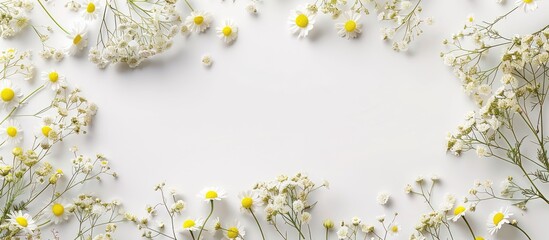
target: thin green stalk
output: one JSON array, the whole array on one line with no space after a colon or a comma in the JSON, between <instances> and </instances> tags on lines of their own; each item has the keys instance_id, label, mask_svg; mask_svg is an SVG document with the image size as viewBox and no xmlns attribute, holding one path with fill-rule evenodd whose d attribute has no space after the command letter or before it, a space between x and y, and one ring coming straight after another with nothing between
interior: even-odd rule
<instances>
[{"instance_id":1,"label":"thin green stalk","mask_svg":"<svg viewBox=\"0 0 549 240\"><path fill-rule=\"evenodd\" d=\"M210 208L211 206L210 212L200 229L197 239L200 239L200 237L204 229L204 228L212 214L213 214L214 208L214 200L210 200Z\"/></svg>"},{"instance_id":2,"label":"thin green stalk","mask_svg":"<svg viewBox=\"0 0 549 240\"><path fill-rule=\"evenodd\" d=\"M254 219L257 224L259 229L262 236L262 239L265 240L265 238L264 233L260 224L257 218L251 208L249 209L248 209L252 215Z\"/></svg>"},{"instance_id":3,"label":"thin green stalk","mask_svg":"<svg viewBox=\"0 0 549 240\"><path fill-rule=\"evenodd\" d=\"M67 34L70 34L67 30L60 25L50 13L46 8L41 1L42 0L37 0L38 4L39 3L42 8L54 23L63 31Z\"/></svg>"}]
</instances>

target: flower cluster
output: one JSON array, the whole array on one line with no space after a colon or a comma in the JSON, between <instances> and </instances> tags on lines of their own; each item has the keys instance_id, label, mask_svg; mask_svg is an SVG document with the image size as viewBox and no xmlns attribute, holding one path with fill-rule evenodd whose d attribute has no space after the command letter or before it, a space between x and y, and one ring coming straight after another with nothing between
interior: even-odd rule
<instances>
[{"instance_id":1,"label":"flower cluster","mask_svg":"<svg viewBox=\"0 0 549 240\"><path fill-rule=\"evenodd\" d=\"M384 240L394 238L398 236L401 231L401 227L395 220L399 213L395 213L390 221L386 221L386 215L381 215L376 217L377 222L382 226L380 230L369 224L363 223L361 219L357 217L352 218L349 223L341 222L336 232L337 238L341 240L372 239L370 240ZM322 224L326 230L326 235L328 235L328 231L334 227L332 220L327 220ZM363 238L361 234L365 236Z\"/></svg>"},{"instance_id":2,"label":"flower cluster","mask_svg":"<svg viewBox=\"0 0 549 240\"><path fill-rule=\"evenodd\" d=\"M443 198L443 200L439 207L435 207L433 200L433 191L440 181L438 177L433 177L429 180L426 180L421 176L415 180L415 187L411 184L406 185L405 192L412 195L421 197L425 202L428 207L428 212L420 216L418 223L415 227L415 232L411 234L410 239L414 240L425 239L454 239L455 233L453 227L462 220L471 234L472 239L479 240L484 240L483 234L477 234L478 230L474 229L469 220L467 215L472 215L476 210L479 202L484 199L478 198L472 201L465 196L460 202L453 194L446 194ZM517 221L511 218L512 214L508 208L502 208L498 210L494 211L487 217L486 228L487 233L493 235L505 225L509 225L517 229L524 234L528 239L532 238L519 226ZM475 183L475 187L469 193L477 196L477 188L482 186L485 189L492 189L492 184L489 180Z\"/></svg>"},{"instance_id":3,"label":"flower cluster","mask_svg":"<svg viewBox=\"0 0 549 240\"><path fill-rule=\"evenodd\" d=\"M549 87L547 83L549 67L549 26L545 26L530 34L507 36L502 35L495 29L505 18L522 7L532 10L537 1L519 1L515 8L491 22L475 23L474 17L469 17L463 30L453 36L451 40L443 41L452 48L447 52L441 54L445 63L452 67L455 73L461 81L465 92L472 97L480 108L467 114L464 123L458 126L456 131L448 135L447 149L457 155L469 150L475 150L478 156L494 158L513 165L527 180L527 185L520 185L513 180L509 181L505 194L520 193L523 197L514 202L523 209L529 200L540 199L549 204L549 200L539 188L549 182L549 160L546 147L548 139L545 135L544 104ZM492 52L497 49L503 53L492 61L488 60L494 58ZM482 193L495 197L490 188L486 188Z\"/></svg>"},{"instance_id":4,"label":"flower cluster","mask_svg":"<svg viewBox=\"0 0 549 240\"><path fill-rule=\"evenodd\" d=\"M317 2L292 10L288 20L291 32L295 34L300 38L308 37L309 32L313 30L316 17L319 12L330 15L334 19L340 19L334 26L339 36L349 39L356 38L363 32L362 25L360 18L362 14L369 15L369 11L367 5L371 4L370 8L375 10L378 15L378 20L382 22L390 22L392 26L381 28L381 40L393 40L393 49L396 51L406 51L410 43L414 38L422 33L421 26L425 23L432 24L432 18L421 19L420 14L422 10L420 5L421 0L414 3L406 0L394 0L382 3L375 0L371 0L364 2L361 0L356 0L349 5L346 0L337 0L323 1ZM401 33L401 37L394 36Z\"/></svg>"},{"instance_id":5,"label":"flower cluster","mask_svg":"<svg viewBox=\"0 0 549 240\"><path fill-rule=\"evenodd\" d=\"M9 38L17 35L20 31L28 26L30 20L28 16L28 12L33 9L34 5L33 5L32 1L26 0L1 0L0 3L0 22L0 36L3 38Z\"/></svg>"},{"instance_id":6,"label":"flower cluster","mask_svg":"<svg viewBox=\"0 0 549 240\"><path fill-rule=\"evenodd\" d=\"M106 202L94 196L85 194L73 195L79 187L89 182L101 180L104 175L116 177L116 173L111 170L107 159L101 155L91 158L81 155L76 147L71 148L74 158L69 168L61 166L57 167L50 160L54 145L74 134L85 134L97 110L97 106L83 97L78 89L70 90L65 81L65 77L55 70L43 73L40 86L24 95L21 90L19 81L32 79L34 68L29 62L30 54L26 52L19 53L13 49L3 50L0 58L3 64L0 79L0 103L3 114L0 124L0 134L3 139L0 146L10 154L0 157L0 180L3 186L0 190L0 238L5 239L38 239L43 235L42 231L72 218L79 222L79 228L75 235L75 239L90 239L98 236L99 226L108 225L103 236L109 236L115 228L114 223L118 221L119 202ZM31 104L35 108L25 112L33 97L47 88L52 101L43 105ZM24 118L29 118L25 123L36 122L35 131L26 131L18 120ZM33 141L24 141L29 135Z\"/></svg>"},{"instance_id":7,"label":"flower cluster","mask_svg":"<svg viewBox=\"0 0 549 240\"><path fill-rule=\"evenodd\" d=\"M92 47L89 52L89 60L102 68L111 63L117 63L122 62L133 68L139 65L143 60L165 51L171 47L173 43L173 38L180 32L180 16L176 9L175 4L170 1L159 1L155 2L141 1L125 1L124 7L120 6L114 1L106 1L106 5L104 11L95 6L93 12L102 11L103 17L98 35L96 46ZM115 21L109 21L105 18L105 14L111 14ZM93 19L96 17L88 17Z\"/></svg>"}]
</instances>

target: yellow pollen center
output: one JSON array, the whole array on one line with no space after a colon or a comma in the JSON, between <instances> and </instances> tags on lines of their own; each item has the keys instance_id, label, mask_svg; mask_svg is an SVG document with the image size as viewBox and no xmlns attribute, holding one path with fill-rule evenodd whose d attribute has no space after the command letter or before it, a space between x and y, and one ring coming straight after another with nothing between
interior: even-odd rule
<instances>
[{"instance_id":1,"label":"yellow pollen center","mask_svg":"<svg viewBox=\"0 0 549 240\"><path fill-rule=\"evenodd\" d=\"M15 94L14 90L10 88L5 88L0 92L0 96L1 98L4 102L8 102L10 101L14 98Z\"/></svg>"},{"instance_id":2,"label":"yellow pollen center","mask_svg":"<svg viewBox=\"0 0 549 240\"><path fill-rule=\"evenodd\" d=\"M399 229L397 225L395 225L391 227L391 231L394 233L398 233Z\"/></svg>"},{"instance_id":3,"label":"yellow pollen center","mask_svg":"<svg viewBox=\"0 0 549 240\"><path fill-rule=\"evenodd\" d=\"M475 237L475 240L486 240L482 237L478 236L479 237Z\"/></svg>"},{"instance_id":4,"label":"yellow pollen center","mask_svg":"<svg viewBox=\"0 0 549 240\"><path fill-rule=\"evenodd\" d=\"M473 22L474 20L474 18L473 17L469 17L468 20L469 22Z\"/></svg>"},{"instance_id":5,"label":"yellow pollen center","mask_svg":"<svg viewBox=\"0 0 549 240\"><path fill-rule=\"evenodd\" d=\"M15 219L18 224L23 227L27 227L28 226L28 222L27 219L21 216L17 217L15 218L17 219Z\"/></svg>"},{"instance_id":6,"label":"yellow pollen center","mask_svg":"<svg viewBox=\"0 0 549 240\"><path fill-rule=\"evenodd\" d=\"M96 7L95 4L90 2L87 6L86 10L88 13L92 13L95 12Z\"/></svg>"},{"instance_id":7,"label":"yellow pollen center","mask_svg":"<svg viewBox=\"0 0 549 240\"><path fill-rule=\"evenodd\" d=\"M529 4L533 2L535 0L523 0L524 3Z\"/></svg>"},{"instance_id":8,"label":"yellow pollen center","mask_svg":"<svg viewBox=\"0 0 549 240\"><path fill-rule=\"evenodd\" d=\"M9 126L6 130L7 135L11 137L15 137L16 136L18 132L17 128L13 127L14 126Z\"/></svg>"},{"instance_id":9,"label":"yellow pollen center","mask_svg":"<svg viewBox=\"0 0 549 240\"><path fill-rule=\"evenodd\" d=\"M504 218L505 217L503 213L499 212L495 214L493 218L493 222L495 226L496 225L497 226Z\"/></svg>"},{"instance_id":10,"label":"yellow pollen center","mask_svg":"<svg viewBox=\"0 0 549 240\"><path fill-rule=\"evenodd\" d=\"M57 82L59 78L59 74L58 73L54 71L55 72L50 72L48 75L49 81L53 83Z\"/></svg>"},{"instance_id":11,"label":"yellow pollen center","mask_svg":"<svg viewBox=\"0 0 549 240\"><path fill-rule=\"evenodd\" d=\"M184 221L183 224L183 228L186 229L194 227L196 224L194 220L188 219Z\"/></svg>"},{"instance_id":12,"label":"yellow pollen center","mask_svg":"<svg viewBox=\"0 0 549 240\"><path fill-rule=\"evenodd\" d=\"M82 41L82 36L79 34L78 34L74 37L73 42L74 43L72 44L77 45Z\"/></svg>"},{"instance_id":13,"label":"yellow pollen center","mask_svg":"<svg viewBox=\"0 0 549 240\"><path fill-rule=\"evenodd\" d=\"M454 209L454 214L455 216L459 215L465 211L467 209L463 206L459 206Z\"/></svg>"},{"instance_id":14,"label":"yellow pollen center","mask_svg":"<svg viewBox=\"0 0 549 240\"><path fill-rule=\"evenodd\" d=\"M209 191L205 194L205 198L208 199L214 199L218 197L218 196L217 192L213 191Z\"/></svg>"},{"instance_id":15,"label":"yellow pollen center","mask_svg":"<svg viewBox=\"0 0 549 240\"><path fill-rule=\"evenodd\" d=\"M356 30L357 25L355 21L351 20L350 20L345 23L344 27L347 32L352 32Z\"/></svg>"},{"instance_id":16,"label":"yellow pollen center","mask_svg":"<svg viewBox=\"0 0 549 240\"><path fill-rule=\"evenodd\" d=\"M234 239L238 237L239 236L239 232L238 228L234 227L232 227L227 230L227 237L230 239Z\"/></svg>"},{"instance_id":17,"label":"yellow pollen center","mask_svg":"<svg viewBox=\"0 0 549 240\"><path fill-rule=\"evenodd\" d=\"M202 16L198 16L194 17L194 23L198 25L202 24L204 20L204 17Z\"/></svg>"},{"instance_id":18,"label":"yellow pollen center","mask_svg":"<svg viewBox=\"0 0 549 240\"><path fill-rule=\"evenodd\" d=\"M41 129L42 134L46 137L48 137L50 132L53 129L49 126L43 126Z\"/></svg>"},{"instance_id":19,"label":"yellow pollen center","mask_svg":"<svg viewBox=\"0 0 549 240\"><path fill-rule=\"evenodd\" d=\"M63 214L65 210L64 206L60 204L54 204L51 209L53 214L58 217L62 215L63 215Z\"/></svg>"},{"instance_id":20,"label":"yellow pollen center","mask_svg":"<svg viewBox=\"0 0 549 240\"><path fill-rule=\"evenodd\" d=\"M243 208L248 209L250 209L252 207L253 203L253 199L249 197L244 197L241 202Z\"/></svg>"},{"instance_id":21,"label":"yellow pollen center","mask_svg":"<svg viewBox=\"0 0 549 240\"><path fill-rule=\"evenodd\" d=\"M303 14L301 14L297 16L295 20L296 25L301 28L304 28L308 26L309 20L307 16Z\"/></svg>"},{"instance_id":22,"label":"yellow pollen center","mask_svg":"<svg viewBox=\"0 0 549 240\"><path fill-rule=\"evenodd\" d=\"M231 35L232 31L232 28L228 26L225 26L222 30L222 32L224 36L228 36Z\"/></svg>"}]
</instances>

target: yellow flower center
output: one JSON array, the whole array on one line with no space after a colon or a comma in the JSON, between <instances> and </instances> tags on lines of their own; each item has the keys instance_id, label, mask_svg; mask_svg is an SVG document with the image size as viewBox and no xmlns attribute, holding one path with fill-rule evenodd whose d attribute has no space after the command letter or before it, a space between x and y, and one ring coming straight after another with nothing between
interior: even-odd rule
<instances>
[{"instance_id":1,"label":"yellow flower center","mask_svg":"<svg viewBox=\"0 0 549 240\"><path fill-rule=\"evenodd\" d=\"M28 226L28 222L26 218L21 216L17 217L15 218L17 219L15 219L18 224L23 227L27 227Z\"/></svg>"},{"instance_id":2,"label":"yellow flower center","mask_svg":"<svg viewBox=\"0 0 549 240\"><path fill-rule=\"evenodd\" d=\"M86 10L88 13L92 13L95 12L96 7L94 3L90 2L87 6Z\"/></svg>"},{"instance_id":3,"label":"yellow flower center","mask_svg":"<svg viewBox=\"0 0 549 240\"><path fill-rule=\"evenodd\" d=\"M523 0L524 3L528 4L533 3L534 0Z\"/></svg>"},{"instance_id":4,"label":"yellow flower center","mask_svg":"<svg viewBox=\"0 0 549 240\"><path fill-rule=\"evenodd\" d=\"M474 20L474 18L473 17L469 17L468 20L469 22L473 22Z\"/></svg>"},{"instance_id":5,"label":"yellow flower center","mask_svg":"<svg viewBox=\"0 0 549 240\"><path fill-rule=\"evenodd\" d=\"M238 228L234 227L230 227L227 231L227 237L230 239L234 239L238 237L239 236L239 232Z\"/></svg>"},{"instance_id":6,"label":"yellow flower center","mask_svg":"<svg viewBox=\"0 0 549 240\"><path fill-rule=\"evenodd\" d=\"M205 194L205 198L208 199L214 199L218 197L218 193L214 191L211 190L209 191Z\"/></svg>"},{"instance_id":7,"label":"yellow flower center","mask_svg":"<svg viewBox=\"0 0 549 240\"><path fill-rule=\"evenodd\" d=\"M344 27L347 32L352 32L356 30L357 26L356 22L352 20L350 20L345 23Z\"/></svg>"},{"instance_id":8,"label":"yellow flower center","mask_svg":"<svg viewBox=\"0 0 549 240\"><path fill-rule=\"evenodd\" d=\"M184 229L188 229L194 227L196 225L195 221L191 219L188 219L183 222L183 227Z\"/></svg>"},{"instance_id":9,"label":"yellow flower center","mask_svg":"<svg viewBox=\"0 0 549 240\"><path fill-rule=\"evenodd\" d=\"M48 137L50 132L53 129L49 126L43 126L41 129L42 134L46 137Z\"/></svg>"},{"instance_id":10,"label":"yellow flower center","mask_svg":"<svg viewBox=\"0 0 549 240\"><path fill-rule=\"evenodd\" d=\"M77 45L82 41L82 36L79 34L78 34L74 37L73 42L74 43L72 44Z\"/></svg>"},{"instance_id":11,"label":"yellow flower center","mask_svg":"<svg viewBox=\"0 0 549 240\"><path fill-rule=\"evenodd\" d=\"M14 90L10 88L5 88L0 92L0 96L1 98L4 102L8 102L10 101L14 98L15 94Z\"/></svg>"},{"instance_id":12,"label":"yellow flower center","mask_svg":"<svg viewBox=\"0 0 549 240\"><path fill-rule=\"evenodd\" d=\"M53 214L58 217L62 215L63 215L63 214L65 210L64 206L60 204L54 204L51 209Z\"/></svg>"},{"instance_id":13,"label":"yellow flower center","mask_svg":"<svg viewBox=\"0 0 549 240\"><path fill-rule=\"evenodd\" d=\"M496 225L497 226L504 218L505 217L503 213L499 212L495 214L493 218L493 222L495 226Z\"/></svg>"},{"instance_id":14,"label":"yellow flower center","mask_svg":"<svg viewBox=\"0 0 549 240\"><path fill-rule=\"evenodd\" d=\"M396 225L392 226L390 230L394 233L398 233L399 229L400 228Z\"/></svg>"},{"instance_id":15,"label":"yellow flower center","mask_svg":"<svg viewBox=\"0 0 549 240\"><path fill-rule=\"evenodd\" d=\"M202 16L197 16L195 17L194 18L194 23L198 25L201 25L203 23L204 19L204 17Z\"/></svg>"},{"instance_id":16,"label":"yellow flower center","mask_svg":"<svg viewBox=\"0 0 549 240\"><path fill-rule=\"evenodd\" d=\"M18 131L16 127L10 126L6 129L6 131L7 135L11 137L15 137L17 135Z\"/></svg>"},{"instance_id":17,"label":"yellow flower center","mask_svg":"<svg viewBox=\"0 0 549 240\"><path fill-rule=\"evenodd\" d=\"M474 240L486 240L482 237L478 236L474 238L476 239Z\"/></svg>"},{"instance_id":18,"label":"yellow flower center","mask_svg":"<svg viewBox=\"0 0 549 240\"><path fill-rule=\"evenodd\" d=\"M467 209L463 206L459 206L454 209L454 214L455 216L459 215L465 211Z\"/></svg>"},{"instance_id":19,"label":"yellow flower center","mask_svg":"<svg viewBox=\"0 0 549 240\"><path fill-rule=\"evenodd\" d=\"M225 26L222 30L222 32L224 36L228 36L231 35L232 31L232 28L228 26Z\"/></svg>"},{"instance_id":20,"label":"yellow flower center","mask_svg":"<svg viewBox=\"0 0 549 240\"><path fill-rule=\"evenodd\" d=\"M252 207L253 203L253 199L249 197L244 197L241 202L243 208L248 209L250 209Z\"/></svg>"},{"instance_id":21,"label":"yellow flower center","mask_svg":"<svg viewBox=\"0 0 549 240\"><path fill-rule=\"evenodd\" d=\"M59 74L57 72L53 71L54 72L50 72L48 75L49 81L53 83L57 82L59 78Z\"/></svg>"},{"instance_id":22,"label":"yellow flower center","mask_svg":"<svg viewBox=\"0 0 549 240\"><path fill-rule=\"evenodd\" d=\"M303 14L301 14L296 17L295 22L298 27L304 28L308 26L309 20L307 16Z\"/></svg>"}]
</instances>

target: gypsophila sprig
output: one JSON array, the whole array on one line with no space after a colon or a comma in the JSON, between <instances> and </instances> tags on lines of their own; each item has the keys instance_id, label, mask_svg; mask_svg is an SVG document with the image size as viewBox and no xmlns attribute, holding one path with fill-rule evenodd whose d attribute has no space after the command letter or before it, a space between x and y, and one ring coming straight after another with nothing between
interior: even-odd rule
<instances>
[{"instance_id":1,"label":"gypsophila sprig","mask_svg":"<svg viewBox=\"0 0 549 240\"><path fill-rule=\"evenodd\" d=\"M86 99L78 89L69 89L57 71L50 71L43 75L48 77L34 90L24 93L19 88L22 79L29 79L33 77L33 69L28 52L19 53L13 49L3 50L0 58L3 66L1 80L0 98L4 109L0 127L0 133L5 139L0 145L4 151L0 160L0 171L2 186L0 193L1 212L0 219L0 239L39 239L49 231L42 231L51 228L66 221L77 221L79 226L73 239L92 239L100 233L99 226L107 226L101 235L108 236L116 228L114 224L120 221L118 202L107 202L91 195L75 195L76 188L91 182L100 180L105 176L116 177L116 173L111 170L107 159L99 154L92 158L79 154L77 148L70 149L74 156L70 169L58 167L51 163L50 155L55 145L72 135L85 134L97 110L97 106ZM33 102L33 97L39 93L49 95L51 102ZM19 122L24 118L30 119L24 123L36 122L35 128ZM25 137L31 136L33 131L24 131L36 128L32 141L25 141ZM41 91L48 85L54 91ZM35 110L27 110L27 105L32 105Z\"/></svg>"},{"instance_id":2,"label":"gypsophila sprig","mask_svg":"<svg viewBox=\"0 0 549 240\"><path fill-rule=\"evenodd\" d=\"M480 108L467 114L464 123L458 126L456 131L448 135L447 150L457 155L469 150L475 150L479 157L497 159L515 166L519 174L524 176L527 184L519 184L511 179L508 183L507 194L519 193L524 197L512 202L523 208L530 200L539 199L549 204L546 194L539 188L549 183L549 160L546 147L548 139L545 132L544 109L545 100L549 89L547 82L549 75L549 25L544 26L539 30L529 34L510 36L503 36L496 30L506 17L516 12L520 8L516 7L491 22L474 23L469 19L463 30L453 36L451 40L443 41L451 49L441 54L445 63L453 68L454 72L461 81L465 92L472 97ZM484 60L494 56L490 53L503 51L495 64ZM491 190L487 189L484 193L491 194ZM533 152L524 149L538 149Z\"/></svg>"},{"instance_id":3,"label":"gypsophila sprig","mask_svg":"<svg viewBox=\"0 0 549 240\"><path fill-rule=\"evenodd\" d=\"M30 19L28 13L33 9L34 5L31 1L25 0L1 0L0 3L0 21L0 36L3 38L9 38L15 36L28 26Z\"/></svg>"}]
</instances>

